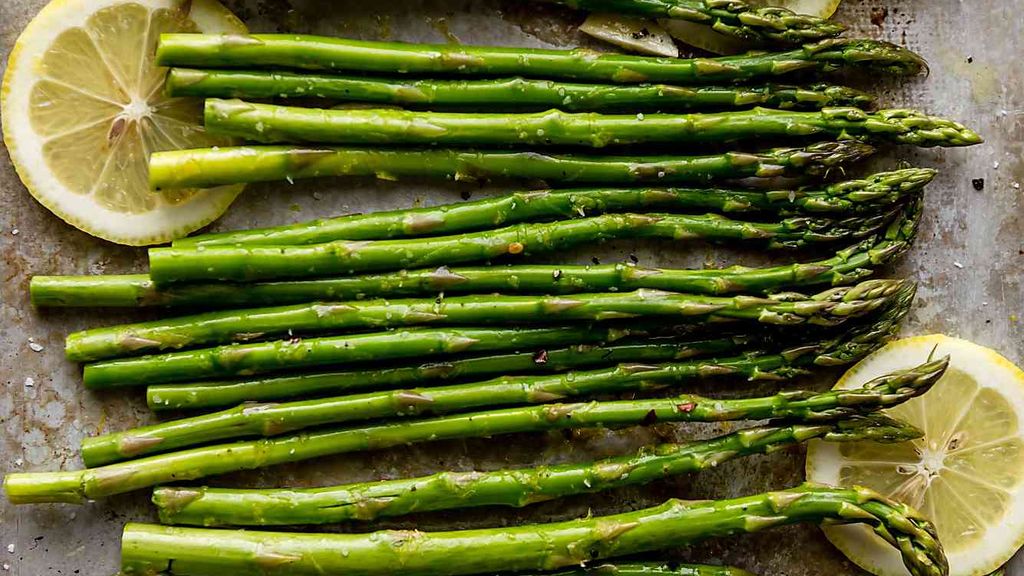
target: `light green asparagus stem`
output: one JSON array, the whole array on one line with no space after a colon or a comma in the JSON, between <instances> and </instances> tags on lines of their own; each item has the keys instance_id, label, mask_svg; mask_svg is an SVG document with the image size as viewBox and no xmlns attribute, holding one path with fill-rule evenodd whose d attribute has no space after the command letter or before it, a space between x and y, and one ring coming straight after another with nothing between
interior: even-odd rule
<instances>
[{"instance_id":1,"label":"light green asparagus stem","mask_svg":"<svg viewBox=\"0 0 1024 576\"><path fill-rule=\"evenodd\" d=\"M232 381L195 382L147 386L147 402L152 411L231 407L244 402L285 400L300 397L341 395L368 390L385 390L491 376L561 372L572 369L613 365L619 363L643 363L677 361L701 357L730 355L741 350L767 346L764 338L742 335L705 340L685 341L645 339L642 343L614 345L576 345L565 348L475 357L464 357L405 366L355 371L302 374Z\"/></svg>"},{"instance_id":2,"label":"light green asparagus stem","mask_svg":"<svg viewBox=\"0 0 1024 576\"><path fill-rule=\"evenodd\" d=\"M285 370L289 371L320 366L350 366L360 363L417 358L434 358L455 354L498 351L530 350L572 344L611 342L626 337L646 334L646 330L640 330L581 325L533 328L461 327L418 329L402 329L393 331L241 344L98 362L85 366L83 379L86 386L95 389L114 387L139 386L171 382L183 382L215 378L250 376Z\"/></svg>"},{"instance_id":3,"label":"light green asparagus stem","mask_svg":"<svg viewBox=\"0 0 1024 576\"><path fill-rule=\"evenodd\" d=\"M466 293L513 292L551 294L591 291L618 291L645 288L718 295L738 293L765 293L789 287L848 284L863 278L904 253L914 239L920 217L920 197L909 204L904 214L889 225L885 231L841 251L829 259L765 268L734 267L723 269L682 270L651 268L621 264L585 266L530 265L442 268L376 275L247 284L192 284L156 286L147 275L63 276L35 276L31 283L32 303L39 307L209 307L224 308L297 303L328 300Z\"/></svg>"},{"instance_id":4,"label":"light green asparagus stem","mask_svg":"<svg viewBox=\"0 0 1024 576\"><path fill-rule=\"evenodd\" d=\"M180 576L273 575L450 576L508 571L549 570L590 561L675 547L709 538L748 533L800 522L830 524L863 523L899 551L912 576L947 576L947 562L933 525L916 511L862 487L844 489L807 484L796 488L728 500L690 502L672 499L659 506L610 516L589 517L564 522L448 532L381 531L368 534L334 534L237 531L127 524L122 539L122 572L127 575L154 575L171 571Z\"/></svg>"},{"instance_id":5,"label":"light green asparagus stem","mask_svg":"<svg viewBox=\"0 0 1024 576\"><path fill-rule=\"evenodd\" d=\"M883 442L903 442L920 437L923 433L911 427L878 414L818 424L773 424L744 430L698 442L667 444L642 449L638 453L591 462L485 472L442 472L425 477L333 486L324 488L247 490L199 487L160 487L154 490L152 500L158 509L161 523L207 526L258 526L320 524L362 520L366 521L418 512L485 506L519 507L576 494L593 493L624 486L644 484L664 478L709 469L736 458L773 452L816 438L838 442L871 440Z\"/></svg>"},{"instance_id":6,"label":"light green asparagus stem","mask_svg":"<svg viewBox=\"0 0 1024 576\"><path fill-rule=\"evenodd\" d=\"M792 249L807 245L868 236L886 225L894 213L875 216L856 217L840 220L792 216L779 222L753 222L732 220L719 215L614 214L545 223L524 223L493 230L434 237L370 241L340 241L308 246L231 246L154 248L149 250L150 277L157 283L201 281L246 281L354 274L358 272L396 270L471 262L486 262L503 257L526 257L619 238L657 238L677 241L691 239L743 242L757 242L770 249Z\"/></svg>"},{"instance_id":7,"label":"light green asparagus stem","mask_svg":"<svg viewBox=\"0 0 1024 576\"><path fill-rule=\"evenodd\" d=\"M667 387L697 378L713 376L743 376L751 380L781 380L802 372L801 367L813 365L814 355L802 349L801 354L793 356L791 351L763 356L748 356L657 365L624 364L611 368L541 376L500 377L489 381L438 387L378 392L277 404L252 405L244 404L232 409L84 439L82 443L82 456L86 466L93 467L150 454L164 452L215 441L254 436L273 436L317 426L373 419L448 413L480 408L521 404L538 404L609 393L638 392ZM918 385L899 387L888 383L883 397L865 399L856 406L856 412L863 412L866 405L882 408L922 393L932 382L921 378ZM841 407L830 410L828 417L846 416ZM706 415L694 413L696 421L702 421ZM709 363L714 365L714 371L707 370ZM944 366L936 371L941 375Z\"/></svg>"},{"instance_id":8,"label":"light green asparagus stem","mask_svg":"<svg viewBox=\"0 0 1024 576\"><path fill-rule=\"evenodd\" d=\"M620 85L587 84L523 78L460 80L376 78L257 70L229 70L174 68L168 74L165 85L168 94L175 97L266 99L277 98L317 98L338 101L375 103L415 108L498 107L515 109L534 108L555 108L571 111L645 111L745 108L760 105L781 109L818 109L831 106L871 107L875 99L870 94L851 88L826 84L795 86L768 84L757 86L676 86L664 84Z\"/></svg>"},{"instance_id":9,"label":"light green asparagus stem","mask_svg":"<svg viewBox=\"0 0 1024 576\"><path fill-rule=\"evenodd\" d=\"M851 287L838 287L810 296L789 292L760 297L743 295L727 297L686 294L646 289L621 293L597 293L568 296L528 296L488 295L422 299L325 302L269 308L223 311L73 332L66 338L66 358L76 361L88 361L227 343L269 339L286 335L301 336L357 329L377 329L422 325L480 325L503 324L515 325L571 321L596 321L641 318L656 318L673 322L708 323L741 322L775 325L809 325L834 326L885 306L904 284L902 280L869 280Z\"/></svg>"},{"instance_id":10,"label":"light green asparagus stem","mask_svg":"<svg viewBox=\"0 0 1024 576\"><path fill-rule=\"evenodd\" d=\"M227 35L163 34L157 49L157 64L164 66L231 68L287 68L409 74L425 76L446 75L471 76L509 76L631 83L707 84L711 83L765 80L802 71L830 72L850 68L865 68L882 74L915 75L927 68L921 56L893 44L869 39L831 39L782 52L711 58L683 59L646 57L598 53L588 50L563 50L411 44L296 35Z\"/></svg>"},{"instance_id":11,"label":"light green asparagus stem","mask_svg":"<svg viewBox=\"0 0 1024 576\"><path fill-rule=\"evenodd\" d=\"M314 143L360 145L523 146L574 146L597 148L650 144L726 143L758 138L810 137L839 138L864 137L920 146L969 146L983 142L980 136L957 122L904 109L891 109L870 113L853 107L830 108L809 112L754 108L750 110L692 114L624 114L572 113L554 110L535 113L424 112L390 109L321 109L252 103L239 100L206 99L205 125L209 132L264 143Z\"/></svg>"},{"instance_id":12,"label":"light green asparagus stem","mask_svg":"<svg viewBox=\"0 0 1024 576\"><path fill-rule=\"evenodd\" d=\"M685 422L785 418L808 421L831 420L850 414L850 410L867 412L908 396L898 391L905 383L899 375L893 375L899 382L897 387L872 382L872 388L830 391L818 394L798 391L782 392L769 397L721 400L689 395L667 398L518 407L416 420L373 424L360 428L325 430L271 438L205 446L77 471L8 474L4 480L4 488L10 502L17 504L39 502L80 502L86 499L95 499L171 482L324 457L330 455L438 440L571 428L616 427L664 422Z\"/></svg>"},{"instance_id":13,"label":"light green asparagus stem","mask_svg":"<svg viewBox=\"0 0 1024 576\"><path fill-rule=\"evenodd\" d=\"M269 228L243 230L199 235L173 241L175 247L229 245L306 245L341 240L372 240L439 235L493 228L497 226L532 221L576 218L608 213L658 211L669 212L703 210L728 213L773 212L784 215L809 214L856 214L875 213L915 194L932 181L937 171L929 169L910 168L889 172L878 173L863 179L844 181L820 187L805 187L794 190L693 189L671 188L545 190L517 193L474 201L420 208L349 215Z\"/></svg>"},{"instance_id":14,"label":"light green asparagus stem","mask_svg":"<svg viewBox=\"0 0 1024 576\"><path fill-rule=\"evenodd\" d=\"M153 189L205 188L234 183L290 180L327 176L367 176L390 180L418 177L430 177L465 182L504 178L565 182L611 184L706 184L713 181L756 177L763 178L791 175L821 175L834 168L861 160L875 152L871 146L857 141L816 143L804 148L773 149L759 153L731 152L702 156L595 156L513 151L415 150L359 148L270 146L247 146L156 152L150 158L150 184Z\"/></svg>"}]
</instances>

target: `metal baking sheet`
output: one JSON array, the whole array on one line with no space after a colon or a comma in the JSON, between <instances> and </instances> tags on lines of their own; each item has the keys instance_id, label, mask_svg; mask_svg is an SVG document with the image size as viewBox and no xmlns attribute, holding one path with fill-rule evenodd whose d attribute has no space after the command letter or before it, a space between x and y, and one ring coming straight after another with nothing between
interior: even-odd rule
<instances>
[{"instance_id":1,"label":"metal baking sheet","mask_svg":"<svg viewBox=\"0 0 1024 576\"><path fill-rule=\"evenodd\" d=\"M857 33L902 43L923 54L931 62L931 76L882 87L883 104L915 107L960 119L982 132L988 142L972 149L939 151L891 150L880 163L887 167L902 159L942 169L931 189L921 240L895 272L921 281L920 298L904 330L909 334L945 332L995 347L1017 363L1024 361L1024 218L1020 185L1024 180L1024 62L1018 41L1024 34L1024 0L847 0L837 16ZM31 274L112 273L143 270L144 252L100 242L65 225L28 197L0 145L0 251L3 255L0 317L0 472L80 468L76 447L83 436L153 421L139 393L96 394L82 390L79 367L62 359L63 336L69 331L144 315L32 310L27 296ZM447 0L378 2L307 0L233 0L228 3L256 31L295 31L395 40L566 47L587 42L574 31L580 15L525 0ZM217 484L306 485L418 475L441 469L487 469L540 462L574 461L620 453L659 439L694 437L717 429L658 426L648 430L519 436L511 440L470 440L327 459L213 480ZM100 575L117 572L119 531L125 521L153 519L145 492L82 506L10 506L0 498L0 573L22 576L83 574ZM706 473L598 495L566 499L521 510L482 510L424 515L374 524L429 529L500 524L611 512L656 503L668 497L726 497L793 485L803 480L801 449L726 464ZM214 227L224 229L290 222L326 215L453 201L463 192L481 196L499 189L345 180L253 186ZM856 568L835 551L815 527L792 527L752 536L713 541L673 553L674 557L735 564L764 575L858 574ZM674 249L624 241L571 254L570 259L616 261L635 254L645 264L683 266L718 265L733 261L760 263L755 254L732 255L691 244ZM21 30L45 0L0 0L0 54L4 62ZM1024 576L1024 557L1017 556L1009 574ZM985 178L983 191L971 187L975 178ZM370 526L350 525L330 529L365 530Z\"/></svg>"}]
</instances>

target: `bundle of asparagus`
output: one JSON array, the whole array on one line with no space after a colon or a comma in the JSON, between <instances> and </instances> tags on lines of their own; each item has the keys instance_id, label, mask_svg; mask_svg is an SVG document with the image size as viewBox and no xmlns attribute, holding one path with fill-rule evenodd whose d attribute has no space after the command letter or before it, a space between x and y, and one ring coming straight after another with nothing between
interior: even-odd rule
<instances>
[{"instance_id":1,"label":"bundle of asparagus","mask_svg":"<svg viewBox=\"0 0 1024 576\"><path fill-rule=\"evenodd\" d=\"M878 141L928 146L973 146L981 137L956 122L904 109L871 110L874 98L861 90L823 83L775 84L777 77L860 69L901 77L927 69L922 58L903 48L875 40L836 39L843 26L776 8L754 8L736 0L552 0L569 6L688 20L777 51L684 60L553 50L422 45L283 35L230 36L163 35L156 51L172 96L206 98L206 129L276 146L255 145L161 152L151 158L150 179L155 190L337 175L477 181L499 177L595 185L590 188L534 190L457 204L338 217L279 227L198 235L149 252L149 274L33 278L32 299L39 306L213 308L203 313L82 331L66 338L67 358L85 363L84 382L90 388L145 386L153 410L221 410L88 438L81 443L85 470L7 475L6 496L13 502L80 502L151 487L163 523L210 526L316 524L485 505L517 506L698 471L730 459L777 450L808 440L901 442L921 436L915 428L877 413L926 392L945 371L947 359L881 377L854 391L782 391L763 397L714 399L673 389L686 382L727 378L781 382L816 369L859 361L895 334L915 295L912 281L866 278L904 253L913 242L933 169L905 168L832 183L822 181L875 152ZM344 535L231 532L129 524L125 529L121 571L126 574L468 574L499 571L547 570L796 522L865 523L900 551L914 576L943 576L948 569L931 524L912 510L865 490L808 486L715 503L671 501L653 509L562 523L465 532ZM442 472L428 477L302 490L232 490L163 484L339 454L440 440L551 430L765 419L768 423L699 442L671 444L594 462L477 473ZM687 270L617 265L531 264L517 260L619 238L698 239L776 249L826 248L831 256L770 267ZM599 151L625 145L719 144L795 138L794 147L627 156ZM557 574L743 575L731 568L622 564ZM409 109L304 108L238 100L301 98L404 106ZM536 147L590 147L594 153L538 152Z\"/></svg>"}]
</instances>

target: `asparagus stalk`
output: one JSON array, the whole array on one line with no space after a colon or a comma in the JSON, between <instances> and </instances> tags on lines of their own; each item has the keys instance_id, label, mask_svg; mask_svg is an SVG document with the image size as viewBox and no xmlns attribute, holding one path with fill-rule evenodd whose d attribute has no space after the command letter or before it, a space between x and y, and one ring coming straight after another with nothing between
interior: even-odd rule
<instances>
[{"instance_id":1,"label":"asparagus stalk","mask_svg":"<svg viewBox=\"0 0 1024 576\"><path fill-rule=\"evenodd\" d=\"M557 108L570 111L598 111L619 110L642 111L744 108L759 105L782 109L818 109L830 106L872 107L874 99L870 94L851 88L826 84L799 86L768 84L757 86L701 86L691 87L662 84L620 85L600 85L521 78L466 80L376 78L257 70L231 70L172 68L168 74L165 87L169 95L179 97L266 99L277 98L313 98L416 107L442 108L453 107Z\"/></svg>"},{"instance_id":2,"label":"asparagus stalk","mask_svg":"<svg viewBox=\"0 0 1024 576\"><path fill-rule=\"evenodd\" d=\"M172 244L177 247L231 245L308 245L340 240L374 240L447 234L493 228L500 225L542 220L575 218L615 212L684 211L696 209L728 213L773 212L788 216L799 214L857 214L876 213L914 195L934 179L936 171L922 168L908 168L895 171L878 173L862 179L844 181L821 187L802 187L795 190L771 190L661 188L546 190L517 193L474 201L429 207L349 215L276 227L205 234L177 240Z\"/></svg>"},{"instance_id":3,"label":"asparagus stalk","mask_svg":"<svg viewBox=\"0 0 1024 576\"><path fill-rule=\"evenodd\" d=\"M651 365L625 364L610 368L553 375L500 377L489 381L438 387L377 392L279 404L243 405L223 411L87 438L82 441L82 457L87 466L92 467L215 441L255 436L272 436L318 426L384 418L451 413L465 410L521 404L538 404L609 393L638 392L667 387L704 376L743 376L752 380L779 380L789 378L814 361L814 355L804 352L794 356L791 349L777 354ZM827 418L848 416L844 409L862 413L866 406L882 408L918 395L927 389L932 381L922 380L920 385L888 385L886 398L873 398L857 405L830 409ZM693 395L685 404L700 405L708 401ZM694 421L703 421L707 416L695 410L693 414Z\"/></svg>"},{"instance_id":4,"label":"asparagus stalk","mask_svg":"<svg viewBox=\"0 0 1024 576\"><path fill-rule=\"evenodd\" d=\"M330 147L248 146L155 152L150 159L150 184L153 189L202 188L247 182L293 180L323 176L368 176L388 180L416 177L430 177L469 182L498 178L606 184L639 184L656 182L660 185L686 183L703 185L713 181L754 177L763 178L791 175L821 175L836 167L863 159L875 151L870 145L854 141L815 143L804 148L787 148L768 150L760 153L730 152L701 156L592 156L573 154L544 154L520 151L412 150Z\"/></svg>"},{"instance_id":5,"label":"asparagus stalk","mask_svg":"<svg viewBox=\"0 0 1024 576\"><path fill-rule=\"evenodd\" d=\"M226 283L156 286L148 275L64 276L35 276L31 282L31 298L35 306L76 307L240 307L297 303L325 300L407 296L434 294L509 292L558 294L591 291L616 291L646 288L717 295L737 293L764 293L789 287L848 284L863 278L904 253L915 237L922 203L919 197L909 203L903 214L880 233L840 251L829 259L765 268L732 267L725 269L683 270L659 269L621 264L585 266L518 265L501 267L447 268L407 271L397 273L295 281L267 282L242 285Z\"/></svg>"},{"instance_id":6,"label":"asparagus stalk","mask_svg":"<svg viewBox=\"0 0 1024 576\"><path fill-rule=\"evenodd\" d=\"M228 345L219 347L97 362L85 366L83 379L86 386L95 389L156 384L216 378L250 376L271 372L332 365L343 366L359 363L415 358L432 358L454 354L497 351L532 350L560 345L610 342L626 337L644 334L645 330L626 328L583 325L527 328L479 327L459 327L399 330L358 334Z\"/></svg>"},{"instance_id":7,"label":"asparagus stalk","mask_svg":"<svg viewBox=\"0 0 1024 576\"><path fill-rule=\"evenodd\" d=\"M957 122L905 109L889 109L871 113L852 107L830 108L809 112L754 108L750 110L692 114L623 114L571 113L558 110L516 114L504 113L411 111L396 109L321 109L253 103L240 100L207 99L205 106L205 126L210 132L265 143L309 142L331 144L382 145L504 146L575 146L597 148L650 144L682 144L726 143L759 138L811 137L826 138L864 137L920 146L969 146L982 142L980 136Z\"/></svg>"},{"instance_id":8,"label":"asparagus stalk","mask_svg":"<svg viewBox=\"0 0 1024 576\"><path fill-rule=\"evenodd\" d=\"M864 523L900 552L912 576L947 576L948 565L933 525L915 510L861 487L846 489L806 484L795 488L728 500L690 502L672 499L656 507L607 516L590 517L555 523L445 532L380 531L368 534L332 534L236 531L137 524L126 524L122 540L122 570L125 575L160 574L173 565L174 574L193 576L232 574L242 575L326 575L359 574L365 576L449 576L490 572L555 569L595 560L686 545L707 538L749 533L800 522L829 524Z\"/></svg>"},{"instance_id":9,"label":"asparagus stalk","mask_svg":"<svg viewBox=\"0 0 1024 576\"><path fill-rule=\"evenodd\" d=\"M706 25L718 32L741 40L765 43L799 44L836 36L842 33L847 27L823 18L806 14L798 14L786 8L752 6L742 1L730 0L547 0L585 11L636 15L651 18L667 18L678 19Z\"/></svg>"},{"instance_id":10,"label":"asparagus stalk","mask_svg":"<svg viewBox=\"0 0 1024 576\"><path fill-rule=\"evenodd\" d=\"M544 223L524 223L493 230L434 237L371 241L340 241L308 246L231 246L154 248L149 250L150 275L157 284L190 281L245 281L354 274L365 271L395 270L493 260L504 256L525 257L618 238L657 238L675 240L695 239L757 242L770 249L792 249L811 244L865 237L886 226L892 214L849 218L841 220L805 217L791 217L778 222L752 222L731 220L721 215L607 214L593 217Z\"/></svg>"},{"instance_id":11,"label":"asparagus stalk","mask_svg":"<svg viewBox=\"0 0 1024 576\"><path fill-rule=\"evenodd\" d=\"M621 564L597 563L585 567L571 569L554 573L535 574L530 576L753 576L749 572L736 568L724 566L668 563L639 563Z\"/></svg>"},{"instance_id":12,"label":"asparagus stalk","mask_svg":"<svg viewBox=\"0 0 1024 576\"><path fill-rule=\"evenodd\" d=\"M786 392L763 398L719 400L687 395L671 398L530 406L444 416L418 420L380 423L358 428L321 430L284 436L205 446L76 471L7 474L4 480L4 488L10 503L68 502L76 503L168 483L345 453L440 440L561 429L596 427L619 427L664 422L684 422L784 418L813 420L832 419L848 413L850 407L860 407L869 412L893 396L890 387L874 383L871 389L832 391L822 393Z\"/></svg>"},{"instance_id":13,"label":"asparagus stalk","mask_svg":"<svg viewBox=\"0 0 1024 576\"><path fill-rule=\"evenodd\" d=\"M443 472L424 477L305 489L281 489L247 490L199 487L158 487L153 492L152 499L164 524L211 526L264 526L337 523L355 520L367 521L419 512L486 506L520 507L576 494L593 493L624 486L644 484L664 478L709 469L736 458L773 452L816 438L838 442L873 440L883 442L902 442L921 437L920 431L879 414L836 421L811 424L772 424L743 430L699 442L663 444L634 454L585 463L483 472Z\"/></svg>"},{"instance_id":14,"label":"asparagus stalk","mask_svg":"<svg viewBox=\"0 0 1024 576\"><path fill-rule=\"evenodd\" d=\"M614 345L575 345L559 349L459 358L413 365L366 370L289 375L246 380L201 382L155 385L147 387L147 403L152 410L192 410L202 408L222 408L253 401L277 401L303 396L332 396L367 390L384 390L478 377L532 373L554 373L571 369L610 365L627 362L634 363L678 361L700 357L730 354L765 342L750 336L738 335L697 341L647 340L643 342Z\"/></svg>"},{"instance_id":15,"label":"asparagus stalk","mask_svg":"<svg viewBox=\"0 0 1024 576\"><path fill-rule=\"evenodd\" d=\"M130 355L279 337L286 334L299 336L341 330L386 328L422 325L487 325L644 318L703 323L741 322L791 326L803 324L833 326L882 308L906 283L900 280L869 280L850 287L838 287L810 296L789 292L760 297L743 295L727 297L686 294L646 289L622 293L597 293L568 296L511 296L498 294L430 299L385 300L329 302L243 310L221 311L75 332L66 337L66 358L76 361L92 361Z\"/></svg>"},{"instance_id":16,"label":"asparagus stalk","mask_svg":"<svg viewBox=\"0 0 1024 576\"><path fill-rule=\"evenodd\" d=\"M927 68L924 59L908 50L887 42L865 39L831 39L781 52L686 60L596 53L588 50L564 50L413 44L295 35L228 35L162 34L157 49L157 64L163 66L227 68L287 68L407 74L425 76L449 75L466 76L520 76L634 84L643 83L696 84L766 80L798 72L830 72L845 69L860 68L887 75L917 75Z\"/></svg>"}]
</instances>

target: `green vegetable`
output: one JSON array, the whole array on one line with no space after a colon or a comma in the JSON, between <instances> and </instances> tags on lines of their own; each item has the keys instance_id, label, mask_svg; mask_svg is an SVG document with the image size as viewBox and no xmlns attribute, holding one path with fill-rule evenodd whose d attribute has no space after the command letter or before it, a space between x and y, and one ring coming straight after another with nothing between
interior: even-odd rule
<instances>
[{"instance_id":1,"label":"green vegetable","mask_svg":"<svg viewBox=\"0 0 1024 576\"><path fill-rule=\"evenodd\" d=\"M867 39L830 39L785 51L712 58L678 59L606 54L581 49L564 50L412 44L297 35L230 35L162 34L157 49L157 64L164 66L228 68L291 68L431 76L440 75L476 76L519 76L624 83L657 83L706 85L710 83L766 80L799 72L828 72L860 67L883 75L917 75L927 68L924 59L908 50L890 43Z\"/></svg>"},{"instance_id":2,"label":"green vegetable","mask_svg":"<svg viewBox=\"0 0 1024 576\"><path fill-rule=\"evenodd\" d=\"M794 424L780 423L742 430L712 439L687 443L663 444L628 455L591 462L485 472L442 472L424 477L304 489L248 489L193 487L159 487L154 490L152 500L158 509L161 523L206 526L265 526L337 523L355 520L367 521L413 513L481 506L501 506L520 507L571 495L597 492L623 486L644 484L664 478L709 469L735 458L772 452L816 438L837 442L856 441L904 442L921 437L922 433L910 426L878 414L816 424Z\"/></svg>"},{"instance_id":3,"label":"green vegetable","mask_svg":"<svg viewBox=\"0 0 1024 576\"><path fill-rule=\"evenodd\" d=\"M587 517L563 522L448 532L381 531L368 534L291 533L173 527L128 523L122 538L122 572L126 575L148 575L164 573L173 565L173 573L180 576L275 575L447 576L512 571L549 570L595 560L681 546L708 538L750 533L799 522L866 524L901 553L911 576L947 576L949 567L932 523L914 510L865 488L843 489L807 484L796 488L728 500L690 502L672 499L659 506L610 516Z\"/></svg>"},{"instance_id":4,"label":"green vegetable","mask_svg":"<svg viewBox=\"0 0 1024 576\"><path fill-rule=\"evenodd\" d=\"M286 335L300 336L357 329L378 329L422 325L446 325L535 324L547 322L586 321L650 318L671 322L718 323L738 321L774 325L810 325L833 326L883 307L906 284L899 280L869 280L852 287L838 287L810 296L789 292L762 297L746 296L706 296L642 289L630 292L580 294L572 296L511 296L497 294L425 299L324 302L268 308L209 312L197 315L72 332L66 339L66 357L75 361L89 361L234 342L269 339Z\"/></svg>"},{"instance_id":5,"label":"green vegetable","mask_svg":"<svg viewBox=\"0 0 1024 576\"><path fill-rule=\"evenodd\" d=\"M861 137L921 146L969 146L983 142L980 136L957 122L905 109L889 109L871 113L852 107L830 108L809 112L776 110L764 108L716 113L676 114L622 114L572 113L555 110L534 113L426 112L395 109L321 109L252 103L239 100L207 99L205 106L205 126L210 132L265 143L312 143L370 145L514 146L575 146L599 148L649 144L691 144L724 143L760 138L842 138Z\"/></svg>"},{"instance_id":6,"label":"green vegetable","mask_svg":"<svg viewBox=\"0 0 1024 576\"><path fill-rule=\"evenodd\" d=\"M4 489L11 503L65 502L74 503L118 494L155 485L343 453L430 441L556 429L595 427L617 427L664 422L686 422L786 418L810 422L825 421L899 402L917 393L897 393L895 388L881 385L873 388L816 393L799 391L782 392L770 397L721 400L689 395L667 398L529 406L437 417L429 419L373 424L360 428L326 430L225 444L218 444L150 456L78 471L16 473L5 476ZM121 448L141 453L151 439L139 438L123 443Z\"/></svg>"},{"instance_id":7,"label":"green vegetable","mask_svg":"<svg viewBox=\"0 0 1024 576\"><path fill-rule=\"evenodd\" d=\"M875 213L913 196L932 181L937 171L921 168L909 168L890 172L882 172L860 179L790 190L697 189L675 188L610 188L530 191L466 202L428 207L349 215L275 227L206 234L175 240L175 247L230 245L306 245L341 240L374 240L439 235L493 228L502 225L551 219L569 219L608 213L658 211L673 212L697 209L728 213L773 212L789 216L800 214L860 214Z\"/></svg>"},{"instance_id":8,"label":"green vegetable","mask_svg":"<svg viewBox=\"0 0 1024 576\"><path fill-rule=\"evenodd\" d=\"M787 176L820 176L834 168L864 159L875 151L873 147L857 141L814 143L806 147L767 150L760 153L729 152L700 156L591 156L575 154L543 154L532 151L417 150L327 147L259 146L226 147L156 152L150 158L150 184L156 190L199 187L204 188L233 183L290 180L326 176L368 176L388 180L429 177L465 182L502 178L604 184L705 184L717 180Z\"/></svg>"},{"instance_id":9,"label":"green vegetable","mask_svg":"<svg viewBox=\"0 0 1024 576\"><path fill-rule=\"evenodd\" d=\"M85 366L83 379L86 386L95 389L115 387L138 386L214 378L247 376L321 366L349 366L360 363L415 358L433 358L454 354L482 352L525 350L565 345L608 342L640 334L647 331L584 325L524 328L481 327L417 328L359 334L229 345L219 347L97 362Z\"/></svg>"},{"instance_id":10,"label":"green vegetable","mask_svg":"<svg viewBox=\"0 0 1024 576\"><path fill-rule=\"evenodd\" d=\"M645 288L705 294L766 293L788 287L849 284L869 275L878 267L892 262L908 248L915 236L920 216L921 203L919 195L885 230L837 253L829 259L763 268L734 267L723 269L682 270L651 268L621 264L584 266L532 265L443 268L321 279L243 284L189 284L156 286L147 275L35 276L31 282L32 301L36 306L79 307L240 307L336 300L438 294L512 292L552 294L592 291L618 291Z\"/></svg>"},{"instance_id":11,"label":"green vegetable","mask_svg":"<svg viewBox=\"0 0 1024 576\"><path fill-rule=\"evenodd\" d=\"M147 386L147 403L152 410L172 410L227 407L250 401L284 400L301 396L329 396L369 390L381 390L490 376L562 372L570 369L613 365L617 363L643 363L675 361L731 353L766 345L765 338L746 335L737 335L705 340L676 341L669 339L646 339L639 343L608 345L575 345L563 348L483 356L463 357L404 366L351 371L275 376L257 379L168 384Z\"/></svg>"},{"instance_id":12,"label":"green vegetable","mask_svg":"<svg viewBox=\"0 0 1024 576\"><path fill-rule=\"evenodd\" d=\"M228 439L256 436L272 436L318 426L365 420L447 413L489 407L523 404L539 404L610 393L637 392L663 388L701 377L743 376L750 380L782 380L803 372L800 367L812 366L816 357L813 345L762 356L746 356L665 364L623 364L611 368L537 376L504 376L488 381L437 387L378 392L277 404L243 404L228 410L83 439L82 458L87 466L93 467L150 454ZM882 408L922 393L928 386L912 387L888 383L883 397L849 400L828 411L828 418L845 417L844 408L863 413L865 405ZM707 416L695 408L691 413L695 421L703 421ZM684 404L702 405L707 400L693 397Z\"/></svg>"},{"instance_id":13,"label":"green vegetable","mask_svg":"<svg viewBox=\"0 0 1024 576\"><path fill-rule=\"evenodd\" d=\"M645 111L743 108L759 105L782 109L817 109L829 106L851 106L868 109L875 100L870 94L851 88L826 84L799 86L768 84L756 86L678 86L662 84L623 85L589 84L522 78L467 80L420 79L413 80L255 70L231 70L172 68L168 74L165 86L170 96L181 97L264 99L283 98L316 98L350 102L366 102L416 108L501 107L514 109L533 108L556 108L571 111Z\"/></svg>"},{"instance_id":14,"label":"green vegetable","mask_svg":"<svg viewBox=\"0 0 1024 576\"><path fill-rule=\"evenodd\" d=\"M885 226L892 214L836 220L806 217L791 217L778 222L757 222L737 221L718 215L626 214L607 214L593 217L544 223L524 223L493 230L435 237L371 241L340 241L308 246L227 246L154 248L149 250L150 275L157 284L192 281L249 281L288 278L346 275L367 271L395 270L493 260L502 257L525 257L618 238L658 238L676 241L691 239L756 242L768 248L797 248L805 245L864 237Z\"/></svg>"},{"instance_id":15,"label":"green vegetable","mask_svg":"<svg viewBox=\"0 0 1024 576\"><path fill-rule=\"evenodd\" d=\"M787 8L753 6L742 1L732 0L546 0L582 10L641 16L652 18L672 18L706 25L718 32L746 41L769 43L800 44L810 41L837 36L846 30L845 26L813 15L797 14Z\"/></svg>"}]
</instances>

